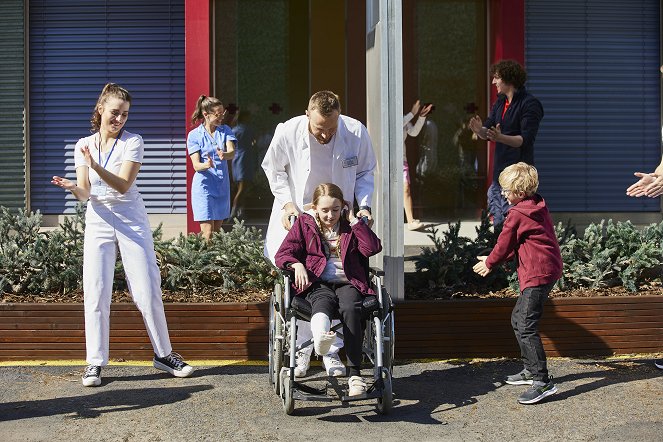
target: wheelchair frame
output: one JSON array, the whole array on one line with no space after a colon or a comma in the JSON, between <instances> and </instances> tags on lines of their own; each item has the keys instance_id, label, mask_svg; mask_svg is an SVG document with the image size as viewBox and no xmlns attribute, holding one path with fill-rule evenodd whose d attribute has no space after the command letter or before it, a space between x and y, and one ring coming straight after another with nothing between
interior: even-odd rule
<instances>
[{"instance_id":1,"label":"wheelchair frame","mask_svg":"<svg viewBox=\"0 0 663 442\"><path fill-rule=\"evenodd\" d=\"M295 400L331 402L338 399L343 403L372 399L376 399L376 409L379 414L388 414L393 405L392 377L395 341L394 330L394 313L391 298L382 284L381 277L385 274L382 270L370 268L371 280L379 305L366 320L363 344L363 359L373 365L373 382L364 394L351 397L343 394L335 378L330 378L325 388L319 390L295 379L296 352L313 344L311 338L297 347L297 320L307 320L291 304L290 284L291 276L290 272L282 271L283 283L276 283L270 300L269 333L269 381L276 394L281 398L284 411L289 415L293 414L295 407ZM338 324L331 328L342 336L342 324ZM337 394L331 395L327 393L330 387Z\"/></svg>"}]
</instances>

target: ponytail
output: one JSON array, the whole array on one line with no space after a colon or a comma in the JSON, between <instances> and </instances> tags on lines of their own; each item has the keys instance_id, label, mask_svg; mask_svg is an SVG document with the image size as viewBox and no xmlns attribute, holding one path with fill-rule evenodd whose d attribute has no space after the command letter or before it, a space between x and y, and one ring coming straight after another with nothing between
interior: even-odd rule
<instances>
[{"instance_id":1,"label":"ponytail","mask_svg":"<svg viewBox=\"0 0 663 442\"><path fill-rule=\"evenodd\" d=\"M204 118L203 112L210 113L215 108L223 105L223 103L218 99L214 97L210 97L203 94L198 99L196 103L195 109L191 117L191 125L194 126L201 120Z\"/></svg>"}]
</instances>

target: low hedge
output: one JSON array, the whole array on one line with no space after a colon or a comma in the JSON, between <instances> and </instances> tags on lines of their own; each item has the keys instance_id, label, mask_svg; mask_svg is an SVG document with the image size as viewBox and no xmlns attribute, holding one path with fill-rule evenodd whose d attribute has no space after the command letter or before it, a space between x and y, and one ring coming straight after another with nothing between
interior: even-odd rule
<instances>
[{"instance_id":1,"label":"low hedge","mask_svg":"<svg viewBox=\"0 0 663 442\"><path fill-rule=\"evenodd\" d=\"M163 289L195 295L200 295L210 291L259 290L271 289L275 276L274 268L263 256L263 241L261 231L254 227L246 227L243 222L236 221L229 232L217 232L208 243L199 235L184 235L168 240L162 239L161 225L152 232L158 264L161 271ZM23 294L57 293L64 294L80 291L82 284L84 205L78 204L75 216L65 218L58 228L50 231L40 231L42 217L39 212L13 212L0 206L0 293ZM127 289L122 263L119 258L116 264L114 284L114 291L123 291Z\"/></svg>"},{"instance_id":2,"label":"low hedge","mask_svg":"<svg viewBox=\"0 0 663 442\"><path fill-rule=\"evenodd\" d=\"M630 222L602 221L588 226L580 236L573 225L559 223L555 228L564 264L563 275L556 285L559 290L598 289L621 285L631 292L636 292L642 284L660 279L663 261L663 222L639 229ZM461 292L483 292L502 289L509 286L517 292L517 278L514 263L510 263L495 270L484 279L471 271L477 256L488 254L495 244L500 230L494 231L484 211L474 240L459 235L460 221L454 224L450 223L447 231L440 234L437 228L429 229L428 234L434 245L422 248L422 253L414 259L417 272L408 282L406 290L433 289Z\"/></svg>"}]
</instances>

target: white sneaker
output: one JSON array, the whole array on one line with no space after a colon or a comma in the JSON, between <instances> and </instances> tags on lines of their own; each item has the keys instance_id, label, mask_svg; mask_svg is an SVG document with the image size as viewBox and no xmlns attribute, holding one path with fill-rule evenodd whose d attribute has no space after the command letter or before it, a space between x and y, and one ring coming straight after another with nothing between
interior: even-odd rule
<instances>
[{"instance_id":1,"label":"white sneaker","mask_svg":"<svg viewBox=\"0 0 663 442\"><path fill-rule=\"evenodd\" d=\"M306 348L297 352L296 355L296 365L294 371L295 377L300 378L306 376L307 372L310 367L310 362L312 350L310 346Z\"/></svg>"},{"instance_id":2,"label":"white sneaker","mask_svg":"<svg viewBox=\"0 0 663 442\"><path fill-rule=\"evenodd\" d=\"M318 335L314 335L314 347L317 355L325 355L329 352L332 345L336 339L336 332L327 332Z\"/></svg>"},{"instance_id":3,"label":"white sneaker","mask_svg":"<svg viewBox=\"0 0 663 442\"><path fill-rule=\"evenodd\" d=\"M357 396L366 393L367 387L366 383L361 376L351 376L348 381L348 396Z\"/></svg>"},{"instance_id":4,"label":"white sneaker","mask_svg":"<svg viewBox=\"0 0 663 442\"><path fill-rule=\"evenodd\" d=\"M345 376L346 372L346 367L340 359L337 352L333 352L323 356L323 363L326 371L328 375L334 377L338 377Z\"/></svg>"},{"instance_id":5,"label":"white sneaker","mask_svg":"<svg viewBox=\"0 0 663 442\"><path fill-rule=\"evenodd\" d=\"M82 382L83 386L88 387L95 387L101 385L101 367L94 365L88 365L82 377Z\"/></svg>"}]
</instances>

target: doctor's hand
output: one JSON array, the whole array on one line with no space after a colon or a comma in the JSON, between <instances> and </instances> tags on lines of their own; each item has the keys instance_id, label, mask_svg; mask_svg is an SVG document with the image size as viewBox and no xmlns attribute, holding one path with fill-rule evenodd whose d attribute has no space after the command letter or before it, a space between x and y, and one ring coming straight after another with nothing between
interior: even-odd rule
<instances>
[{"instance_id":1,"label":"doctor's hand","mask_svg":"<svg viewBox=\"0 0 663 442\"><path fill-rule=\"evenodd\" d=\"M303 289L309 284L308 274L303 264L301 263L294 263L290 265L294 272L295 276L294 277L294 281L295 287L299 290Z\"/></svg>"},{"instance_id":2,"label":"doctor's hand","mask_svg":"<svg viewBox=\"0 0 663 442\"><path fill-rule=\"evenodd\" d=\"M224 157L226 153L218 147L217 146L216 150L218 157L219 155L220 160L224 160L226 158Z\"/></svg>"},{"instance_id":3,"label":"doctor's hand","mask_svg":"<svg viewBox=\"0 0 663 442\"><path fill-rule=\"evenodd\" d=\"M290 221L290 216L298 217L300 213L299 212L296 207L292 202L289 202L284 205L282 219L282 224L284 228L288 231L291 229L292 225Z\"/></svg>"},{"instance_id":4,"label":"doctor's hand","mask_svg":"<svg viewBox=\"0 0 663 442\"><path fill-rule=\"evenodd\" d=\"M486 276L491 272L491 269L487 267L486 263L485 262L487 258L487 256L476 256L479 261L479 262L473 266L473 271L481 276L485 277Z\"/></svg>"},{"instance_id":5,"label":"doctor's hand","mask_svg":"<svg viewBox=\"0 0 663 442\"><path fill-rule=\"evenodd\" d=\"M360 218L365 217L368 225L370 229L371 228L374 222L373 218L371 214L368 210L361 210L356 214L356 218Z\"/></svg>"}]
</instances>

